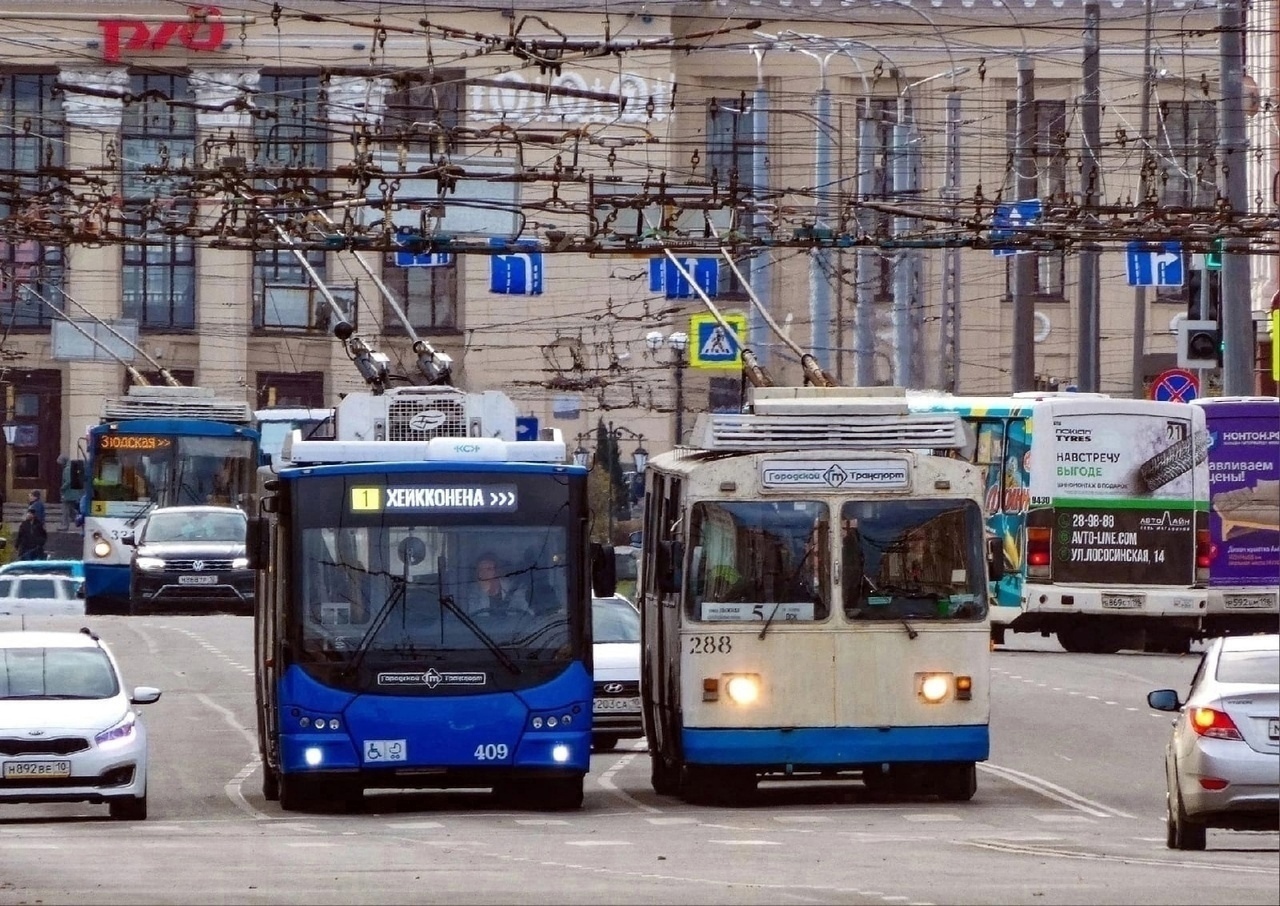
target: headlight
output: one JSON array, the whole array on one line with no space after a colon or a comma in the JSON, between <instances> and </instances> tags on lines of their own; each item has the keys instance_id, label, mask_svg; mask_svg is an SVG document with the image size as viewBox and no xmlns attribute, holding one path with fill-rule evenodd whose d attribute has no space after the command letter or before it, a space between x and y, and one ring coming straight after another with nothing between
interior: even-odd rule
<instances>
[{"instance_id":1,"label":"headlight","mask_svg":"<svg viewBox=\"0 0 1280 906\"><path fill-rule=\"evenodd\" d=\"M105 558L110 555L113 546L104 538L100 536L96 536L93 548L93 554L99 558Z\"/></svg>"},{"instance_id":2,"label":"headlight","mask_svg":"<svg viewBox=\"0 0 1280 906\"><path fill-rule=\"evenodd\" d=\"M134 563L140 570L163 570L167 563L162 559L157 557L143 556L135 557Z\"/></svg>"},{"instance_id":3,"label":"headlight","mask_svg":"<svg viewBox=\"0 0 1280 906\"><path fill-rule=\"evenodd\" d=\"M739 705L749 705L754 703L758 700L761 689L760 677L753 675L736 675L727 678L725 684L725 692L733 702Z\"/></svg>"},{"instance_id":4,"label":"headlight","mask_svg":"<svg viewBox=\"0 0 1280 906\"><path fill-rule=\"evenodd\" d=\"M136 731L136 715L130 711L124 719L110 728L96 734L95 741L99 746L108 747L114 744L119 744L131 739Z\"/></svg>"},{"instance_id":5,"label":"headlight","mask_svg":"<svg viewBox=\"0 0 1280 906\"><path fill-rule=\"evenodd\" d=\"M249 565L248 557L238 557L233 559L231 565L232 569L246 569Z\"/></svg>"},{"instance_id":6,"label":"headlight","mask_svg":"<svg viewBox=\"0 0 1280 906\"><path fill-rule=\"evenodd\" d=\"M931 703L939 703L948 697L952 686L952 675L948 673L925 673L916 675L918 696L924 701Z\"/></svg>"}]
</instances>

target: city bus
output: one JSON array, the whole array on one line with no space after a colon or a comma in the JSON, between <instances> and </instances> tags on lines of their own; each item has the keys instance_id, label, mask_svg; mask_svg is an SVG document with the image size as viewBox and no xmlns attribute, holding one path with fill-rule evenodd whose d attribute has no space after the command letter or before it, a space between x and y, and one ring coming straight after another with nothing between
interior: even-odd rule
<instances>
[{"instance_id":1,"label":"city bus","mask_svg":"<svg viewBox=\"0 0 1280 906\"><path fill-rule=\"evenodd\" d=\"M1068 652L1113 653L1122 649L1184 652L1204 631L1209 563L1207 435L1203 409L1181 403L1114 398L1102 393L1031 392L999 397L965 397L913 392L907 395L913 411L956 413L966 421L971 441L963 455L985 471L987 527L1004 551L1003 577L996 583L991 621L993 642L1003 644L1006 632L1053 634Z\"/></svg>"},{"instance_id":2,"label":"city bus","mask_svg":"<svg viewBox=\"0 0 1280 906\"><path fill-rule=\"evenodd\" d=\"M984 545L982 470L955 457L919 452L917 448L959 450L966 441L961 421L952 414L909 414L903 391L755 387L745 412L701 415L691 444L649 459L645 479L644 543L641 549L638 593L642 614L642 706L654 791L692 801L742 802L762 780L830 778L861 781L875 793L936 795L952 801L968 801L976 792L976 763L989 758L989 546Z\"/></svg>"},{"instance_id":3,"label":"city bus","mask_svg":"<svg viewBox=\"0 0 1280 906\"><path fill-rule=\"evenodd\" d=\"M1198 398L1193 404L1204 410L1211 443L1208 456L1210 501L1208 524L1211 544L1206 631L1209 636L1275 631L1280 613L1280 397L1241 397Z\"/></svg>"},{"instance_id":4,"label":"city bus","mask_svg":"<svg viewBox=\"0 0 1280 906\"><path fill-rule=\"evenodd\" d=\"M368 790L486 788L510 805L569 810L580 806L591 750L593 687L591 597L613 593L612 558L587 540L587 469L566 462L567 449L557 430L540 439L516 440L514 406L501 420L428 418L432 399L440 401L434 412L463 411L454 387L413 388L413 398L349 394L339 406L334 440L306 440L295 430L275 467L260 468L259 516L250 519L249 558L258 575L255 623L255 681L264 796L287 811L356 808ZM371 417L397 437L410 421L417 437L398 440L350 440ZM468 434L439 434L452 423ZM489 595L505 598L498 610Z\"/></svg>"},{"instance_id":5,"label":"city bus","mask_svg":"<svg viewBox=\"0 0 1280 906\"><path fill-rule=\"evenodd\" d=\"M124 397L104 400L100 422L87 430L85 480L79 507L83 518L83 555L85 574L85 608L87 615L129 612L130 564L133 548L120 540L134 532L147 513L154 507L210 503L243 507L254 489L258 459L258 437L248 402L218 398L207 388L156 386L132 386Z\"/></svg>"}]
</instances>

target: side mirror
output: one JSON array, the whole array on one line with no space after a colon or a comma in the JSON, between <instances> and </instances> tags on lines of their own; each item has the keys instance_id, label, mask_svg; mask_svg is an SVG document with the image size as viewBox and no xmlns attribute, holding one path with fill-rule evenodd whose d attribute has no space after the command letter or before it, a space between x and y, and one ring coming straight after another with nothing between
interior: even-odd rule
<instances>
[{"instance_id":1,"label":"side mirror","mask_svg":"<svg viewBox=\"0 0 1280 906\"><path fill-rule=\"evenodd\" d=\"M270 556L270 530L269 523L262 517L248 518L246 529L246 555L251 569L257 570L265 568Z\"/></svg>"},{"instance_id":2,"label":"side mirror","mask_svg":"<svg viewBox=\"0 0 1280 906\"><path fill-rule=\"evenodd\" d=\"M120 542L124 545L133 547L137 545L136 536L134 533L130 532L120 536Z\"/></svg>"},{"instance_id":3,"label":"side mirror","mask_svg":"<svg viewBox=\"0 0 1280 906\"><path fill-rule=\"evenodd\" d=\"M131 703L139 705L153 703L161 697L161 690L153 687L143 686L134 687L131 697Z\"/></svg>"},{"instance_id":4,"label":"side mirror","mask_svg":"<svg viewBox=\"0 0 1280 906\"><path fill-rule=\"evenodd\" d=\"M0 535L0 550L6 549L7 544L7 539Z\"/></svg>"},{"instance_id":5,"label":"side mirror","mask_svg":"<svg viewBox=\"0 0 1280 906\"><path fill-rule=\"evenodd\" d=\"M990 581L995 582L1004 577L1004 557L1002 541L1000 538L990 538L987 542L987 556L988 576Z\"/></svg>"},{"instance_id":6,"label":"side mirror","mask_svg":"<svg viewBox=\"0 0 1280 906\"><path fill-rule=\"evenodd\" d=\"M608 597L616 593L616 563L612 546L607 547L597 542L592 542L590 550L591 580L594 594L598 597Z\"/></svg>"},{"instance_id":7,"label":"side mirror","mask_svg":"<svg viewBox=\"0 0 1280 906\"><path fill-rule=\"evenodd\" d=\"M1148 693L1147 700L1149 707L1159 711L1178 712L1182 706L1175 689L1162 689Z\"/></svg>"},{"instance_id":8,"label":"side mirror","mask_svg":"<svg viewBox=\"0 0 1280 906\"><path fill-rule=\"evenodd\" d=\"M683 541L660 541L656 549L656 575L658 590L662 593L676 593L681 590L683 583L683 570L684 548Z\"/></svg>"}]
</instances>

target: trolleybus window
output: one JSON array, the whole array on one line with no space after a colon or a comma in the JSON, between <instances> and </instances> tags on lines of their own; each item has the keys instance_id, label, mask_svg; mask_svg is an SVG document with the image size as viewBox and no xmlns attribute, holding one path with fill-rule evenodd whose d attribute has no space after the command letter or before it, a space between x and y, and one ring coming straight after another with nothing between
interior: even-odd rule
<instances>
[{"instance_id":1,"label":"trolleybus window","mask_svg":"<svg viewBox=\"0 0 1280 906\"><path fill-rule=\"evenodd\" d=\"M983 521L981 512L972 501L936 500L855 501L843 504L841 519L843 607L847 616L854 620L959 618L980 619L985 615L987 594L982 556Z\"/></svg>"},{"instance_id":2,"label":"trolleybus window","mask_svg":"<svg viewBox=\"0 0 1280 906\"><path fill-rule=\"evenodd\" d=\"M237 505L253 486L255 463L252 440L244 438L218 438L175 435L146 435L104 434L97 437L97 448L93 458L92 500L98 503L93 515L113 515L117 509L110 502L149 502L157 506L210 504Z\"/></svg>"},{"instance_id":3,"label":"trolleybus window","mask_svg":"<svg viewBox=\"0 0 1280 906\"><path fill-rule=\"evenodd\" d=\"M814 501L761 502L753 501L704 502L693 505L690 537L692 548L689 617L702 620L751 620L810 621L826 619L830 610L822 590L827 587L829 522L825 503Z\"/></svg>"}]
</instances>

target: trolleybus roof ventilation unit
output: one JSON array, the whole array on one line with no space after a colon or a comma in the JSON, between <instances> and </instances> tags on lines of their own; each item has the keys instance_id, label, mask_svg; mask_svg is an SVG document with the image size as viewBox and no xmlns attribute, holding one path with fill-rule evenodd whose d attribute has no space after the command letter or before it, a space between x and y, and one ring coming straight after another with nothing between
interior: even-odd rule
<instances>
[{"instance_id":1,"label":"trolleybus roof ventilation unit","mask_svg":"<svg viewBox=\"0 0 1280 906\"><path fill-rule=\"evenodd\" d=\"M901 388L781 387L752 388L746 413L716 413L700 416L694 434L695 446L712 451L786 450L805 449L963 449L967 443L962 418L952 413L911 413Z\"/></svg>"},{"instance_id":2,"label":"trolleybus roof ventilation unit","mask_svg":"<svg viewBox=\"0 0 1280 906\"><path fill-rule=\"evenodd\" d=\"M130 387L126 396L105 399L102 408L102 423L137 419L192 418L248 425L253 424L253 411L248 402L216 397L211 388L156 386L135 386Z\"/></svg>"}]
</instances>

